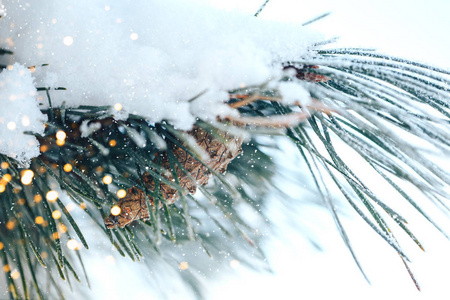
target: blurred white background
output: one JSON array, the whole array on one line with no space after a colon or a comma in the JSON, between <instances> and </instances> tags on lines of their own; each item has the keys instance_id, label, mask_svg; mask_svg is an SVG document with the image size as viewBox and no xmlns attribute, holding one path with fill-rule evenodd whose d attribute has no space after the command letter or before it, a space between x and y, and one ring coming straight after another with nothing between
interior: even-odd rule
<instances>
[{"instance_id":1,"label":"blurred white background","mask_svg":"<svg viewBox=\"0 0 450 300\"><path fill-rule=\"evenodd\" d=\"M336 36L342 37L337 45L355 47L373 47L390 54L424 61L442 66L450 66L450 59L447 54L450 47L450 39L448 38L450 1L444 0L417 0L413 1L401 0L323 0L319 1L291 0L270 0L259 17L263 18L272 19L288 22L295 22L301 24L326 12L331 12L331 15L320 21L309 26L331 37ZM203 0L225 9L234 9L254 13L265 0L250 0L244 1L230 0L226 1L218 0Z\"/></svg>"}]
</instances>

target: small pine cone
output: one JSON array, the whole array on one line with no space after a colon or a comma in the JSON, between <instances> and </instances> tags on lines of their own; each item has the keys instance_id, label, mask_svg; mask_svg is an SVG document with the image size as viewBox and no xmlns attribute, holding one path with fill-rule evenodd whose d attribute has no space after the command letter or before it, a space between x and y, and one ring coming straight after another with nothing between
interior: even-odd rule
<instances>
[{"instance_id":1,"label":"small pine cone","mask_svg":"<svg viewBox=\"0 0 450 300\"><path fill-rule=\"evenodd\" d=\"M283 68L283 70L293 70L295 73L295 77L298 79L310 82L318 83L319 82L327 82L331 80L329 77L311 72L308 72L309 69L316 69L320 68L318 66L310 65L305 65L300 68L290 65L288 65Z\"/></svg>"},{"instance_id":2,"label":"small pine cone","mask_svg":"<svg viewBox=\"0 0 450 300\"><path fill-rule=\"evenodd\" d=\"M187 133L193 137L198 145L211 157L205 163L215 172L224 173L229 163L237 156L241 153L242 138L232 136L226 133L222 133L221 141L208 132L197 126L193 126L195 127ZM198 185L206 185L212 172L205 166L180 147L174 144L170 144L170 149L176 158L187 172L189 172L190 176L186 175L182 169L175 164L174 168L177 175L180 186L185 190L185 193L195 194ZM105 224L109 229L118 226L122 228L135 220L144 219L148 219L149 215L144 192L135 186L127 190L127 195L116 204L120 208L120 212L117 216L111 214L104 220ZM173 204L180 196L176 188L161 182L159 185L160 192L167 204ZM164 152L158 157L154 159L155 164L159 161L162 167L170 171L171 169L168 153ZM149 190L154 191L155 184L153 179L149 173L143 174L143 182ZM169 171L167 175L162 175L169 181L174 182L173 173ZM152 196L148 195L151 205L154 201ZM221 143L222 140L227 143Z\"/></svg>"}]
</instances>

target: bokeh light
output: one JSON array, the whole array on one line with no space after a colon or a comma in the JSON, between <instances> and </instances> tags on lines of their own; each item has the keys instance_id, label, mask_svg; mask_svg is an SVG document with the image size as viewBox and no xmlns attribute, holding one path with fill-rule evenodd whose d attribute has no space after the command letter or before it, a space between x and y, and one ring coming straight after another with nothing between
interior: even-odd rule
<instances>
[{"instance_id":1,"label":"bokeh light","mask_svg":"<svg viewBox=\"0 0 450 300\"><path fill-rule=\"evenodd\" d=\"M56 138L59 140L64 140L66 137L66 133L64 131L60 130L56 133Z\"/></svg>"},{"instance_id":2,"label":"bokeh light","mask_svg":"<svg viewBox=\"0 0 450 300\"><path fill-rule=\"evenodd\" d=\"M137 33L131 33L130 35L130 39L133 40L137 40L139 37Z\"/></svg>"},{"instance_id":3,"label":"bokeh light","mask_svg":"<svg viewBox=\"0 0 450 300\"><path fill-rule=\"evenodd\" d=\"M80 248L80 246L78 242L74 239L70 239L67 243L67 247L72 250L79 250Z\"/></svg>"},{"instance_id":4,"label":"bokeh light","mask_svg":"<svg viewBox=\"0 0 450 300\"><path fill-rule=\"evenodd\" d=\"M12 130L16 129L16 123L11 121L12 122L8 122L7 124L7 128L10 130Z\"/></svg>"},{"instance_id":5,"label":"bokeh light","mask_svg":"<svg viewBox=\"0 0 450 300\"><path fill-rule=\"evenodd\" d=\"M117 191L117 196L120 198L124 198L126 195L126 191L123 189L121 189Z\"/></svg>"},{"instance_id":6,"label":"bokeh light","mask_svg":"<svg viewBox=\"0 0 450 300\"><path fill-rule=\"evenodd\" d=\"M46 194L46 196L47 200L51 202L55 202L56 201L58 197L58 193L56 191L52 190L50 191Z\"/></svg>"},{"instance_id":7,"label":"bokeh light","mask_svg":"<svg viewBox=\"0 0 450 300\"><path fill-rule=\"evenodd\" d=\"M61 211L58 210L54 210L52 213L52 217L55 219L57 219L61 218Z\"/></svg>"},{"instance_id":8,"label":"bokeh light","mask_svg":"<svg viewBox=\"0 0 450 300\"><path fill-rule=\"evenodd\" d=\"M63 44L67 46L71 46L72 45L74 41L73 37L69 36L65 36L63 39Z\"/></svg>"},{"instance_id":9,"label":"bokeh light","mask_svg":"<svg viewBox=\"0 0 450 300\"><path fill-rule=\"evenodd\" d=\"M66 172L71 172L73 168L71 164L68 163L63 166L63 170Z\"/></svg>"},{"instance_id":10,"label":"bokeh light","mask_svg":"<svg viewBox=\"0 0 450 300\"><path fill-rule=\"evenodd\" d=\"M179 264L179 268L182 270L186 270L190 267L189 266L188 262L184 262L186 261L182 262Z\"/></svg>"},{"instance_id":11,"label":"bokeh light","mask_svg":"<svg viewBox=\"0 0 450 300\"><path fill-rule=\"evenodd\" d=\"M103 183L107 185L112 183L112 179L113 180L111 176L109 175L107 175L103 177Z\"/></svg>"},{"instance_id":12,"label":"bokeh light","mask_svg":"<svg viewBox=\"0 0 450 300\"><path fill-rule=\"evenodd\" d=\"M119 206L115 205L113 206L112 206L110 211L113 216L116 216L120 214L121 212L121 208Z\"/></svg>"},{"instance_id":13,"label":"bokeh light","mask_svg":"<svg viewBox=\"0 0 450 300\"><path fill-rule=\"evenodd\" d=\"M31 184L32 181L34 176L34 172L31 170L26 170L22 172L22 176L21 179L22 184L27 185Z\"/></svg>"},{"instance_id":14,"label":"bokeh light","mask_svg":"<svg viewBox=\"0 0 450 300\"><path fill-rule=\"evenodd\" d=\"M114 106L114 109L117 111L121 111L123 107L122 106L120 103L116 103Z\"/></svg>"}]
</instances>

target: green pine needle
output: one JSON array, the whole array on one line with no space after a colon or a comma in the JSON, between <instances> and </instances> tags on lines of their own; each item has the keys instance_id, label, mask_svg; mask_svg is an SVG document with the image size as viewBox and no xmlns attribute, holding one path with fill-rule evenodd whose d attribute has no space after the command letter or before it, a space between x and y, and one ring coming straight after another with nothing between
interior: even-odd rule
<instances>
[{"instance_id":1,"label":"green pine needle","mask_svg":"<svg viewBox=\"0 0 450 300\"><path fill-rule=\"evenodd\" d=\"M21 167L10 158L0 154L0 161L7 168L0 169L0 176L12 176L0 197L0 222L10 227L0 229L0 240L3 246L0 253L3 264L15 265L20 273L22 289L6 272L6 278L11 299L41 299L48 292L37 274L46 273L55 290L53 295L64 296L57 280L52 277L50 270L56 268L60 277L69 283L69 273L79 282L78 270L82 269L89 284L80 252L63 248L66 241L76 237L87 250L88 244L80 225L82 219L67 209L67 196L52 202L44 197L55 183L66 193L84 216L93 221L93 227L104 235L122 256L128 256L134 261L157 253L164 254L164 243L199 243L207 256L218 256L220 239L234 240L226 251L238 253L232 244L239 239L239 247L252 249L262 261L265 255L258 245L258 237L251 236L252 228L239 211L239 205L244 203L256 211L263 221L266 212L262 209L265 194L277 190L272 181L278 172L274 163L261 149L265 147L257 139L246 145L241 162L229 165L229 174L225 175L216 172L205 162L203 150L191 143L190 138L167 122L149 124L142 116L132 115L125 121L113 121L108 106L53 107L50 96L58 91L38 88L48 96L49 108L42 111L49 116L45 135L36 137L46 150L30 164L34 174L33 184L27 186L20 181ZM423 245L408 227L406 218L385 199L378 195L346 161L346 155L339 149L344 145L355 153L397 193L395 197L414 207L422 216L448 237L449 233L436 222L404 185L416 186L436 207L448 214L450 210L447 200L450 174L430 158L450 152L450 72L440 68L380 54L370 49L342 49L314 50L308 58L287 64L295 67L316 66L320 68L308 68L306 72L325 76L331 80L318 83L300 81L313 97L330 109L330 113L311 110L309 120L286 130L271 131L252 128L233 128L224 124L212 124L199 120L197 125L224 143L222 131L261 135L282 134L295 144L310 173L319 195L330 212L344 243L364 276L368 280L337 209L340 199L344 199L366 223L398 253L408 269L406 252L395 237L397 233L405 234L423 251ZM135 186L144 191L150 220L135 222L124 229L107 229L103 222L111 205L120 201L114 192ZM262 99L238 109L242 116L253 117L281 116L306 109L267 100L262 97L279 97L279 90L262 85L232 90L229 95L260 95ZM199 186L200 198L184 194L175 167L193 179L171 149L171 145L178 146L206 167L213 174L214 182L209 187ZM158 186L164 183L178 190L180 199L168 206ZM79 126L83 122L101 122L101 129L87 137L81 137ZM172 170L164 170L154 155L166 150ZM63 129L67 134L65 145L56 146L55 133ZM152 176L156 187L152 192L143 182L145 171ZM56 209L62 210L62 219L53 219L52 212ZM187 282L197 284L195 276L182 274ZM103 181L105 174L113 177L113 183L106 185ZM69 224L66 235L58 231L63 224ZM427 148L407 140L405 136L425 144ZM165 172L171 172L174 181L166 179ZM286 76L283 81L299 81L294 77ZM331 185L335 185L340 194L333 194ZM73 167L68 173L64 168L67 163ZM43 218L46 223L36 224L38 217ZM249 257L243 256L240 260L252 263ZM230 104L242 100L231 97ZM0 48L0 55L10 53Z\"/></svg>"}]
</instances>

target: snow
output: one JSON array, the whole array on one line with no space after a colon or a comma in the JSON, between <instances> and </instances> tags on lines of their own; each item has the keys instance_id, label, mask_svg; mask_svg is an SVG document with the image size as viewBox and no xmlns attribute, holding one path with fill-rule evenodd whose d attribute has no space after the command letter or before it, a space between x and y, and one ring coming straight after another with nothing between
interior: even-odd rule
<instances>
[{"instance_id":1,"label":"snow","mask_svg":"<svg viewBox=\"0 0 450 300\"><path fill-rule=\"evenodd\" d=\"M93 133L101 129L101 123L99 122L93 122L89 124L90 120L85 120L81 123L80 127L81 137L88 137Z\"/></svg>"},{"instance_id":2,"label":"snow","mask_svg":"<svg viewBox=\"0 0 450 300\"><path fill-rule=\"evenodd\" d=\"M2 104L2 108L0 111L0 153L15 159L21 164L25 166L29 164L31 158L39 155L39 144L36 138L32 135L25 134L24 131L31 131L41 134L45 131L43 122L46 121L46 116L39 111L37 93L34 84L34 80L29 69L17 63L0 73L0 100Z\"/></svg>"},{"instance_id":3,"label":"snow","mask_svg":"<svg viewBox=\"0 0 450 300\"><path fill-rule=\"evenodd\" d=\"M200 95L196 98L190 103L190 109L192 114L205 121L209 121L213 122L216 121L216 117L224 118L227 116L237 116L237 111L222 103L229 98L229 94L224 91L214 90L209 90L204 93Z\"/></svg>"},{"instance_id":4,"label":"snow","mask_svg":"<svg viewBox=\"0 0 450 300\"><path fill-rule=\"evenodd\" d=\"M288 105L291 104L298 103L303 106L311 103L311 97L309 93L306 89L296 82L289 81L287 82L279 82L278 89L282 97L284 103Z\"/></svg>"},{"instance_id":5,"label":"snow","mask_svg":"<svg viewBox=\"0 0 450 300\"><path fill-rule=\"evenodd\" d=\"M231 113L224 103L227 99L227 90L252 85L259 85L272 80L278 80L281 75L281 62L306 56L311 45L320 40L321 36L298 25L258 19L251 14L222 11L198 1L124 1L113 3L106 1L58 1L38 0L25 3L11 0L5 3L6 15L0 21L0 46L15 51L15 60L28 66L46 64L50 66L37 68L36 77L37 86L56 87L66 87L67 91L52 92L52 100L56 106L65 101L67 106L87 105L113 105L120 102L125 112L141 115L151 122L167 120L180 129L190 129L197 117L211 121L219 114ZM202 98L192 102L187 101L203 93Z\"/></svg>"}]
</instances>

